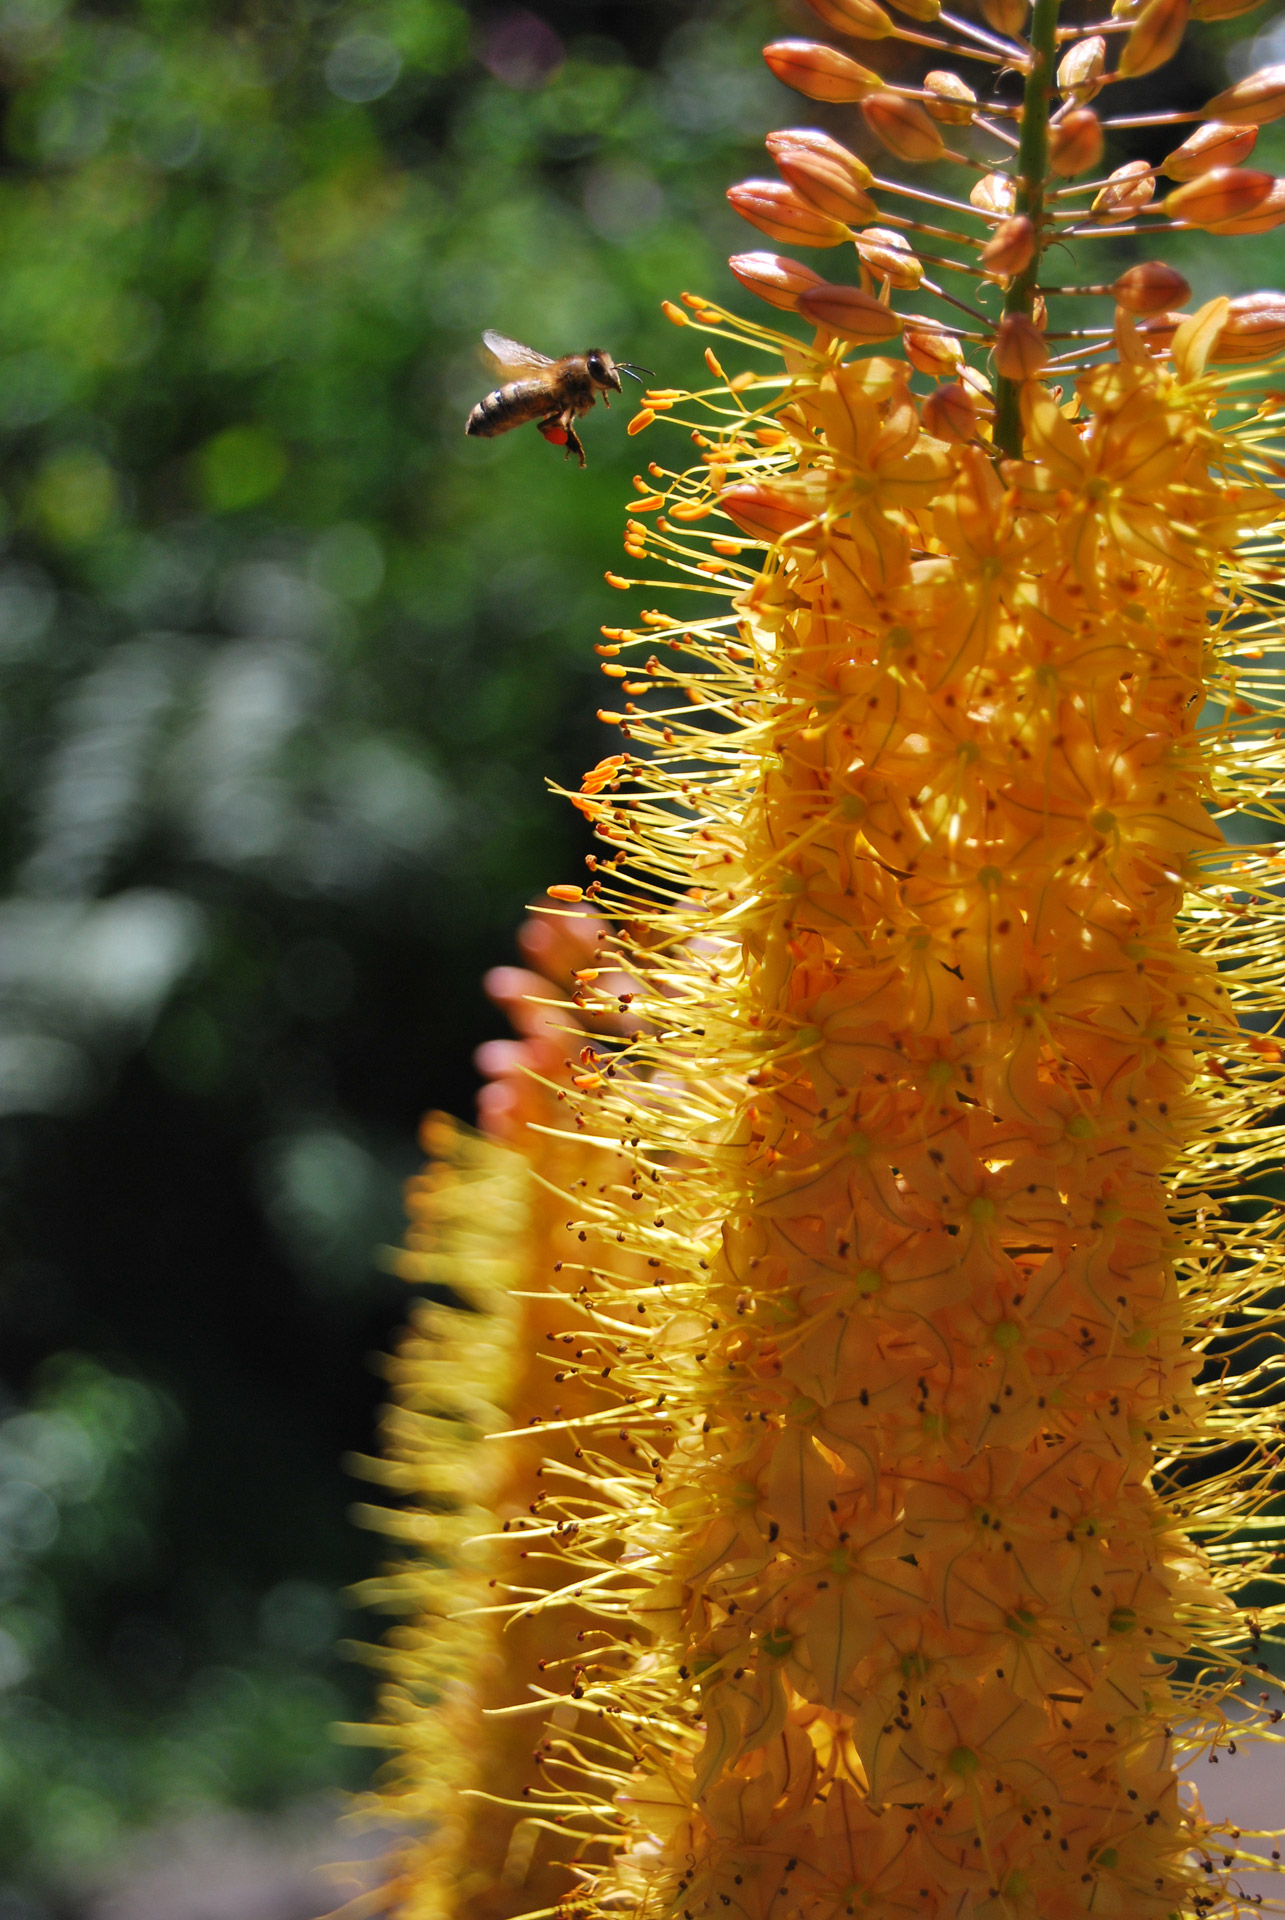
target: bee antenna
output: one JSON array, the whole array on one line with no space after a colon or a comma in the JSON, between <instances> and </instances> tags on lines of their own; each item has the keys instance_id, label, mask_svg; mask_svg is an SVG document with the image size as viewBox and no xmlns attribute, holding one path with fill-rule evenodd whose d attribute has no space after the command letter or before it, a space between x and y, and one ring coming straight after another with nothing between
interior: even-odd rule
<instances>
[{"instance_id":1,"label":"bee antenna","mask_svg":"<svg viewBox=\"0 0 1285 1920\"><path fill-rule=\"evenodd\" d=\"M641 383L643 374L654 376L654 370L619 361L615 363L618 371L626 373Z\"/></svg>"}]
</instances>

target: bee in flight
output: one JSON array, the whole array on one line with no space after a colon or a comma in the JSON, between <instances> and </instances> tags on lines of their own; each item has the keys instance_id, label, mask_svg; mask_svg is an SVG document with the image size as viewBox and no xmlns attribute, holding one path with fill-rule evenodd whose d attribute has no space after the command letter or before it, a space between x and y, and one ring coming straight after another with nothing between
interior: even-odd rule
<instances>
[{"instance_id":1,"label":"bee in flight","mask_svg":"<svg viewBox=\"0 0 1285 1920\"><path fill-rule=\"evenodd\" d=\"M637 379L651 370L616 361L606 352L595 348L553 359L489 329L483 335L483 343L503 378L503 383L478 402L467 417L466 434L477 437L493 437L534 420L544 438L577 454L582 469L587 462L574 422L592 408L600 391L606 406L609 391L622 392L621 372Z\"/></svg>"}]
</instances>

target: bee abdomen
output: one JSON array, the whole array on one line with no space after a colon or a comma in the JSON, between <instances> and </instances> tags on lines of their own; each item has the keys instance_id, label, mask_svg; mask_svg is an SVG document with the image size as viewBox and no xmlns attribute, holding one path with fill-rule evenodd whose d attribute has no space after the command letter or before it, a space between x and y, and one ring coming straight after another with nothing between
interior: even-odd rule
<instances>
[{"instance_id":1,"label":"bee abdomen","mask_svg":"<svg viewBox=\"0 0 1285 1920\"><path fill-rule=\"evenodd\" d=\"M472 408L466 423L466 434L475 437L489 437L505 432L530 420L547 416L556 404L543 382L519 381L490 392Z\"/></svg>"}]
</instances>

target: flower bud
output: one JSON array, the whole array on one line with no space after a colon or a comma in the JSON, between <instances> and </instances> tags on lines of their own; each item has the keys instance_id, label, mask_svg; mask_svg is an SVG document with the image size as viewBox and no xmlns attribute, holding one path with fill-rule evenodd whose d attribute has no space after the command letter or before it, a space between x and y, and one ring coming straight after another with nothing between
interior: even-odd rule
<instances>
[{"instance_id":1,"label":"flower bud","mask_svg":"<svg viewBox=\"0 0 1285 1920\"><path fill-rule=\"evenodd\" d=\"M896 337L902 330L902 319L888 307L858 287L822 283L800 296L797 309L807 318L844 338L859 344L870 344Z\"/></svg>"},{"instance_id":2,"label":"flower bud","mask_svg":"<svg viewBox=\"0 0 1285 1920\"><path fill-rule=\"evenodd\" d=\"M849 230L842 222L813 208L786 183L774 181L752 180L736 185L727 191L727 200L741 216L774 239L786 242L821 247L835 246L849 238Z\"/></svg>"},{"instance_id":3,"label":"flower bud","mask_svg":"<svg viewBox=\"0 0 1285 1920\"><path fill-rule=\"evenodd\" d=\"M965 125L971 124L977 103L975 94L955 73L944 70L933 70L926 75L923 82L924 91L932 96L923 103L932 119L944 124Z\"/></svg>"},{"instance_id":4,"label":"flower bud","mask_svg":"<svg viewBox=\"0 0 1285 1920\"><path fill-rule=\"evenodd\" d=\"M779 80L810 98L835 103L852 103L882 85L882 78L828 45L801 40L782 40L764 48L764 59Z\"/></svg>"},{"instance_id":5,"label":"flower bud","mask_svg":"<svg viewBox=\"0 0 1285 1920\"><path fill-rule=\"evenodd\" d=\"M1049 131L1049 166L1054 173L1067 178L1091 169L1101 161L1104 143L1101 125L1096 114L1090 108L1081 106L1068 110Z\"/></svg>"},{"instance_id":6,"label":"flower bud","mask_svg":"<svg viewBox=\"0 0 1285 1920\"><path fill-rule=\"evenodd\" d=\"M767 135L766 145L781 172L800 197L823 214L851 223L873 217L878 209L867 191L873 177L864 163L827 134L810 130L788 130Z\"/></svg>"},{"instance_id":7,"label":"flower bud","mask_svg":"<svg viewBox=\"0 0 1285 1920\"><path fill-rule=\"evenodd\" d=\"M1180 305L1190 297L1190 288L1184 277L1175 269L1160 261L1151 261L1138 264L1123 272L1109 290L1117 305L1135 314L1152 314Z\"/></svg>"},{"instance_id":8,"label":"flower bud","mask_svg":"<svg viewBox=\"0 0 1285 1920\"><path fill-rule=\"evenodd\" d=\"M980 254L981 264L987 273L997 278L1008 278L1023 271L1034 257L1036 246L1036 230L1032 221L1025 214L1008 218L1000 222Z\"/></svg>"},{"instance_id":9,"label":"flower bud","mask_svg":"<svg viewBox=\"0 0 1285 1920\"><path fill-rule=\"evenodd\" d=\"M1248 157L1256 142L1258 131L1257 125L1236 126L1213 121L1200 127L1159 164L1157 171L1179 181L1194 179L1216 167L1235 167Z\"/></svg>"},{"instance_id":10,"label":"flower bud","mask_svg":"<svg viewBox=\"0 0 1285 1920\"><path fill-rule=\"evenodd\" d=\"M1016 190L1014 181L1007 175L990 173L978 180L970 191L969 198L972 205L986 215L1007 216L1015 210Z\"/></svg>"},{"instance_id":11,"label":"flower bud","mask_svg":"<svg viewBox=\"0 0 1285 1920\"><path fill-rule=\"evenodd\" d=\"M936 160L943 152L944 140L936 125L922 107L888 89L868 94L862 101L862 113L871 129L887 148L902 160L913 163Z\"/></svg>"},{"instance_id":12,"label":"flower bud","mask_svg":"<svg viewBox=\"0 0 1285 1920\"><path fill-rule=\"evenodd\" d=\"M1215 224L1208 228L1209 232L1221 235L1245 235L1269 231L1285 223L1285 179L1277 177L1265 198L1250 212Z\"/></svg>"},{"instance_id":13,"label":"flower bud","mask_svg":"<svg viewBox=\"0 0 1285 1920\"><path fill-rule=\"evenodd\" d=\"M1147 162L1139 160L1126 163L1112 172L1105 187L1100 190L1091 204L1091 212L1096 219L1109 225L1124 222L1149 205L1155 195L1155 174Z\"/></svg>"},{"instance_id":14,"label":"flower bud","mask_svg":"<svg viewBox=\"0 0 1285 1920\"><path fill-rule=\"evenodd\" d=\"M958 444L966 444L975 438L978 430L978 411L967 390L956 382L938 388L924 400L921 410L921 419L925 431L937 439Z\"/></svg>"},{"instance_id":15,"label":"flower bud","mask_svg":"<svg viewBox=\"0 0 1285 1920\"><path fill-rule=\"evenodd\" d=\"M941 12L941 0L891 0L900 13L923 23L930 23L937 20Z\"/></svg>"},{"instance_id":16,"label":"flower bud","mask_svg":"<svg viewBox=\"0 0 1285 1920\"><path fill-rule=\"evenodd\" d=\"M910 364L919 372L941 379L952 379L963 366L963 348L959 340L936 324L917 318L906 326L902 338L903 349Z\"/></svg>"},{"instance_id":17,"label":"flower bud","mask_svg":"<svg viewBox=\"0 0 1285 1920\"><path fill-rule=\"evenodd\" d=\"M798 311L801 296L809 290L826 285L822 276L804 264L782 256L765 251L733 256L729 261L730 270L742 285L776 309Z\"/></svg>"},{"instance_id":18,"label":"flower bud","mask_svg":"<svg viewBox=\"0 0 1285 1920\"><path fill-rule=\"evenodd\" d=\"M873 227L857 233L855 237L857 250L863 264L877 277L888 280L893 287L905 291L917 289L923 278L923 267L904 236L894 231Z\"/></svg>"},{"instance_id":19,"label":"flower bud","mask_svg":"<svg viewBox=\"0 0 1285 1920\"><path fill-rule=\"evenodd\" d=\"M851 37L870 39L882 39L895 33L896 29L890 17L875 0L809 0L814 12L830 27Z\"/></svg>"},{"instance_id":20,"label":"flower bud","mask_svg":"<svg viewBox=\"0 0 1285 1920\"><path fill-rule=\"evenodd\" d=\"M1028 0L980 0L982 15L994 31L1012 38L1022 35L1026 27L1029 9Z\"/></svg>"},{"instance_id":21,"label":"flower bud","mask_svg":"<svg viewBox=\"0 0 1285 1920\"><path fill-rule=\"evenodd\" d=\"M1205 118L1231 124L1261 126L1285 115L1285 64L1267 67L1238 81L1208 102L1202 113Z\"/></svg>"},{"instance_id":22,"label":"flower bud","mask_svg":"<svg viewBox=\"0 0 1285 1920\"><path fill-rule=\"evenodd\" d=\"M1188 22L1190 0L1148 0L1126 38L1116 67L1119 77L1135 78L1154 70L1171 59L1179 47Z\"/></svg>"},{"instance_id":23,"label":"flower bud","mask_svg":"<svg viewBox=\"0 0 1285 1920\"><path fill-rule=\"evenodd\" d=\"M1184 313L1169 311L1145 317L1139 324L1137 331L1145 337L1149 347L1155 350L1163 350L1170 345L1180 326L1192 316Z\"/></svg>"},{"instance_id":24,"label":"flower bud","mask_svg":"<svg viewBox=\"0 0 1285 1920\"><path fill-rule=\"evenodd\" d=\"M1234 298L1231 302L1228 317L1218 335L1211 357L1220 362L1250 362L1275 356L1285 345L1285 293L1264 291Z\"/></svg>"},{"instance_id":25,"label":"flower bud","mask_svg":"<svg viewBox=\"0 0 1285 1920\"><path fill-rule=\"evenodd\" d=\"M1181 185L1166 196L1163 205L1165 213L1194 227L1202 228L1252 212L1266 197L1274 184L1272 175L1255 170L1220 167Z\"/></svg>"},{"instance_id":26,"label":"flower bud","mask_svg":"<svg viewBox=\"0 0 1285 1920\"><path fill-rule=\"evenodd\" d=\"M996 369L1003 378L1019 382L1031 379L1040 373L1050 358L1048 344L1029 318L1019 312L1003 315L998 327L993 356Z\"/></svg>"},{"instance_id":27,"label":"flower bud","mask_svg":"<svg viewBox=\"0 0 1285 1920\"><path fill-rule=\"evenodd\" d=\"M1078 104L1084 104L1096 96L1101 89L1106 57L1106 42L1103 36L1095 35L1072 44L1057 67L1057 84L1063 95L1071 98Z\"/></svg>"},{"instance_id":28,"label":"flower bud","mask_svg":"<svg viewBox=\"0 0 1285 1920\"><path fill-rule=\"evenodd\" d=\"M793 499L782 491L759 484L747 483L724 489L718 500L719 507L729 515L740 529L751 536L773 543L784 534L814 517L807 503Z\"/></svg>"},{"instance_id":29,"label":"flower bud","mask_svg":"<svg viewBox=\"0 0 1285 1920\"><path fill-rule=\"evenodd\" d=\"M1243 213L1234 221L1220 221L1217 227L1208 228L1212 234L1266 234L1285 222L1285 180L1275 179L1272 183L1272 191L1265 200L1261 200L1251 213Z\"/></svg>"}]
</instances>

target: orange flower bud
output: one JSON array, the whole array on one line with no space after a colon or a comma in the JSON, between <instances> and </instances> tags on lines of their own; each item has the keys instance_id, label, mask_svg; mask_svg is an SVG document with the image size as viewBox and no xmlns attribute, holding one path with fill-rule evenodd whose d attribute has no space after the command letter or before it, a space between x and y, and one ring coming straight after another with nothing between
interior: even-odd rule
<instances>
[{"instance_id":1,"label":"orange flower bud","mask_svg":"<svg viewBox=\"0 0 1285 1920\"><path fill-rule=\"evenodd\" d=\"M894 338L902 331L902 318L872 296L856 287L823 283L802 294L797 308L805 317L858 344L869 344Z\"/></svg>"},{"instance_id":2,"label":"orange flower bud","mask_svg":"<svg viewBox=\"0 0 1285 1920\"><path fill-rule=\"evenodd\" d=\"M986 272L998 278L1007 278L1023 271L1034 257L1036 246L1036 230L1032 221L1025 214L1002 220L981 252L981 263Z\"/></svg>"},{"instance_id":3,"label":"orange flower bud","mask_svg":"<svg viewBox=\"0 0 1285 1920\"><path fill-rule=\"evenodd\" d=\"M851 37L870 39L880 39L891 36L897 31L890 17L875 0L808 0L814 11L830 27Z\"/></svg>"},{"instance_id":4,"label":"orange flower bud","mask_svg":"<svg viewBox=\"0 0 1285 1920\"><path fill-rule=\"evenodd\" d=\"M1168 311L1146 317L1139 323L1137 331L1145 337L1149 346L1155 349L1163 349L1169 346L1178 330L1191 316L1185 313Z\"/></svg>"},{"instance_id":5,"label":"orange flower bud","mask_svg":"<svg viewBox=\"0 0 1285 1920\"><path fill-rule=\"evenodd\" d=\"M996 370L1005 378L1019 382L1031 379L1039 374L1050 358L1049 346L1029 318L1019 313L1003 315L998 327L993 357Z\"/></svg>"},{"instance_id":6,"label":"orange flower bud","mask_svg":"<svg viewBox=\"0 0 1285 1920\"><path fill-rule=\"evenodd\" d=\"M882 85L880 77L835 49L823 44L796 39L774 42L764 48L764 59L779 80L811 98L834 103L849 103L860 100Z\"/></svg>"},{"instance_id":7,"label":"orange flower bud","mask_svg":"<svg viewBox=\"0 0 1285 1920\"><path fill-rule=\"evenodd\" d=\"M773 307L789 311L798 311L801 296L809 290L826 284L822 276L804 264L776 254L764 251L734 256L728 261L731 271L741 284Z\"/></svg>"},{"instance_id":8,"label":"orange flower bud","mask_svg":"<svg viewBox=\"0 0 1285 1920\"><path fill-rule=\"evenodd\" d=\"M1014 213L1016 198L1015 182L1007 175L990 173L978 180L970 191L969 197L971 204L983 213L1002 217Z\"/></svg>"},{"instance_id":9,"label":"orange flower bud","mask_svg":"<svg viewBox=\"0 0 1285 1920\"><path fill-rule=\"evenodd\" d=\"M1061 92L1079 104L1085 104L1100 92L1106 57L1106 42L1103 36L1095 35L1072 44L1057 67L1057 83Z\"/></svg>"},{"instance_id":10,"label":"orange flower bud","mask_svg":"<svg viewBox=\"0 0 1285 1920\"><path fill-rule=\"evenodd\" d=\"M746 534L773 543L784 534L815 516L808 505L781 492L763 485L748 483L727 488L720 494L718 504Z\"/></svg>"},{"instance_id":11,"label":"orange flower bud","mask_svg":"<svg viewBox=\"0 0 1285 1920\"><path fill-rule=\"evenodd\" d=\"M1169 309L1186 301L1190 296L1190 288L1184 277L1175 269L1160 261L1151 261L1138 264L1121 274L1109 290L1117 305L1135 314L1151 314Z\"/></svg>"},{"instance_id":12,"label":"orange flower bud","mask_svg":"<svg viewBox=\"0 0 1285 1920\"><path fill-rule=\"evenodd\" d=\"M914 290L922 283L923 266L905 238L895 231L873 227L861 231L856 236L857 251L864 265L874 274L900 290Z\"/></svg>"},{"instance_id":13,"label":"orange flower bud","mask_svg":"<svg viewBox=\"0 0 1285 1920\"><path fill-rule=\"evenodd\" d=\"M988 24L997 32L1013 38L1022 34L1026 28L1029 9L1028 0L981 0L981 11Z\"/></svg>"},{"instance_id":14,"label":"orange flower bud","mask_svg":"<svg viewBox=\"0 0 1285 1920\"><path fill-rule=\"evenodd\" d=\"M1235 167L1248 157L1256 142L1258 131L1257 125L1235 126L1218 122L1213 122L1200 127L1159 164L1157 171L1179 181L1194 179L1216 167Z\"/></svg>"},{"instance_id":15,"label":"orange flower bud","mask_svg":"<svg viewBox=\"0 0 1285 1920\"><path fill-rule=\"evenodd\" d=\"M1096 114L1089 107L1074 107L1064 114L1049 132L1049 166L1054 173L1069 178L1095 167L1101 160L1104 142L1101 126Z\"/></svg>"},{"instance_id":16,"label":"orange flower bud","mask_svg":"<svg viewBox=\"0 0 1285 1920\"><path fill-rule=\"evenodd\" d=\"M927 111L933 119L945 124L966 125L971 124L976 105L976 95L956 74L944 70L934 70L925 75L923 89L933 97L924 102Z\"/></svg>"},{"instance_id":17,"label":"orange flower bud","mask_svg":"<svg viewBox=\"0 0 1285 1920\"><path fill-rule=\"evenodd\" d=\"M1285 345L1285 293L1262 291L1232 299L1227 319L1219 333L1211 356L1216 362L1249 362L1274 357Z\"/></svg>"},{"instance_id":18,"label":"orange flower bud","mask_svg":"<svg viewBox=\"0 0 1285 1920\"><path fill-rule=\"evenodd\" d=\"M790 130L767 135L766 144L781 172L799 196L822 213L849 222L871 218L878 210L866 189L873 178L865 164L828 135L820 132Z\"/></svg>"},{"instance_id":19,"label":"orange flower bud","mask_svg":"<svg viewBox=\"0 0 1285 1920\"><path fill-rule=\"evenodd\" d=\"M1106 185L1095 197L1090 208L1095 218L1104 223L1112 224L1126 221L1150 203L1155 193L1155 174L1147 162L1139 160L1130 162L1112 172Z\"/></svg>"},{"instance_id":20,"label":"orange flower bud","mask_svg":"<svg viewBox=\"0 0 1285 1920\"><path fill-rule=\"evenodd\" d=\"M1123 78L1135 78L1150 72L1167 62L1177 50L1187 26L1189 14L1189 0L1148 0L1126 38L1116 69Z\"/></svg>"},{"instance_id":21,"label":"orange flower bud","mask_svg":"<svg viewBox=\"0 0 1285 1920\"><path fill-rule=\"evenodd\" d=\"M925 162L940 158L944 147L943 137L934 122L921 106L889 90L881 90L867 95L862 101L862 112L870 128L890 151L907 162Z\"/></svg>"},{"instance_id":22,"label":"orange flower bud","mask_svg":"<svg viewBox=\"0 0 1285 1920\"><path fill-rule=\"evenodd\" d=\"M1285 64L1267 67L1238 81L1208 102L1203 111L1205 118L1231 124L1260 126L1280 118L1285 112Z\"/></svg>"},{"instance_id":23,"label":"orange flower bud","mask_svg":"<svg viewBox=\"0 0 1285 1920\"><path fill-rule=\"evenodd\" d=\"M978 426L978 410L966 389L956 382L940 387L923 402L921 414L924 429L935 438L952 443L967 443L976 437Z\"/></svg>"},{"instance_id":24,"label":"orange flower bud","mask_svg":"<svg viewBox=\"0 0 1285 1920\"><path fill-rule=\"evenodd\" d=\"M902 338L903 349L910 364L922 373L941 379L949 379L958 374L963 364L963 345L952 335L931 323L917 319L906 326Z\"/></svg>"},{"instance_id":25,"label":"orange flower bud","mask_svg":"<svg viewBox=\"0 0 1285 1920\"><path fill-rule=\"evenodd\" d=\"M1164 210L1171 218L1178 219L1193 227L1202 228L1252 212L1266 197L1274 184L1272 175L1255 170L1219 167L1173 190L1163 202Z\"/></svg>"},{"instance_id":26,"label":"orange flower bud","mask_svg":"<svg viewBox=\"0 0 1285 1920\"><path fill-rule=\"evenodd\" d=\"M727 200L741 216L774 239L786 242L821 247L834 246L849 238L849 229L838 220L815 210L786 183L774 181L751 180L737 185L727 191Z\"/></svg>"},{"instance_id":27,"label":"orange flower bud","mask_svg":"<svg viewBox=\"0 0 1285 1920\"><path fill-rule=\"evenodd\" d=\"M1243 235L1270 231L1285 222L1285 180L1277 176L1267 196L1251 212L1212 225L1207 231L1222 235Z\"/></svg>"}]
</instances>

